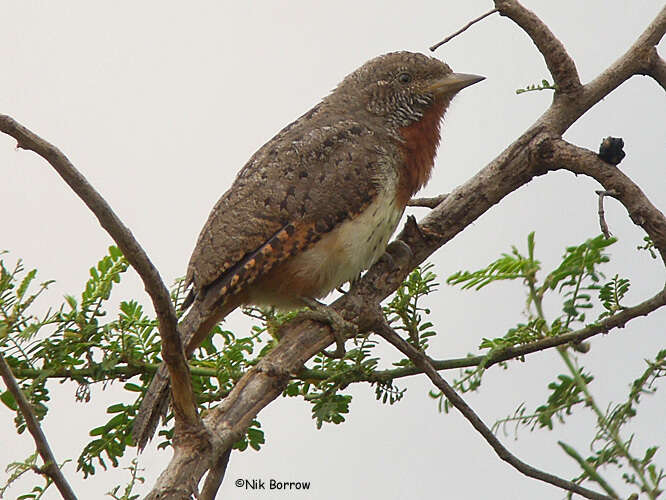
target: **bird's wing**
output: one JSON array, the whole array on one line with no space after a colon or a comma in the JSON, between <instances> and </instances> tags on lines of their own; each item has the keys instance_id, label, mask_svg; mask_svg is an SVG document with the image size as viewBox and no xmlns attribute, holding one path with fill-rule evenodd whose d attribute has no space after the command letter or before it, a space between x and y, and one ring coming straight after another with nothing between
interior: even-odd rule
<instances>
[{"instance_id":1,"label":"bird's wing","mask_svg":"<svg viewBox=\"0 0 666 500\"><path fill-rule=\"evenodd\" d=\"M195 295L208 288L215 289L219 299L230 293L236 293L281 262L306 249L341 222L361 212L376 196L381 179L382 164L387 164L385 150L377 147L375 139L363 140L374 132L349 119L331 125L315 127L305 121L306 127L295 122L259 150L239 173L233 185L216 204L200 235L188 267L187 282L192 283Z\"/></svg>"}]
</instances>

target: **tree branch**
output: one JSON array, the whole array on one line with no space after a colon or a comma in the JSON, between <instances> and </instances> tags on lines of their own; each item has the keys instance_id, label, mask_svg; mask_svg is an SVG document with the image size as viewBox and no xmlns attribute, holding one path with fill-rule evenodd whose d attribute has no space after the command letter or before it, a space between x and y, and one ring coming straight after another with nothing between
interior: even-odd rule
<instances>
[{"instance_id":1,"label":"tree branch","mask_svg":"<svg viewBox=\"0 0 666 500\"><path fill-rule=\"evenodd\" d=\"M400 337L387 323L379 308L376 314L375 332L393 345L406 356L420 369L425 373L435 386L439 388L452 405L457 409L484 438L502 460L508 463L520 472L525 475L591 499L609 499L610 497L600 494L579 485L533 467L522 461L505 448L493 433L455 391L437 372L426 355L412 346Z\"/></svg>"},{"instance_id":2,"label":"tree branch","mask_svg":"<svg viewBox=\"0 0 666 500\"><path fill-rule=\"evenodd\" d=\"M562 44L542 21L532 12L524 7L517 0L495 0L495 5L501 15L509 18L522 28L532 40L543 57L559 91L565 94L570 94L581 89L581 84L575 64Z\"/></svg>"},{"instance_id":3,"label":"tree branch","mask_svg":"<svg viewBox=\"0 0 666 500\"><path fill-rule=\"evenodd\" d=\"M35 442L36 447L45 465L39 471L48 476L54 483L62 496L66 500L76 500L76 496L61 471L45 436L41 429L37 418L29 402L21 390L4 358L0 352L0 374L7 388L14 398L25 421L27 427Z\"/></svg>"},{"instance_id":4,"label":"tree branch","mask_svg":"<svg viewBox=\"0 0 666 500\"><path fill-rule=\"evenodd\" d=\"M172 381L173 402L177 423L194 426L202 426L197 412L186 360L177 326L177 316L168 290L164 284L159 273L130 231L115 214L110 206L85 178L57 148L18 123L11 117L0 114L0 130L17 140L19 148L33 151L47 161L96 216L101 225L113 239L141 278L145 288L152 300L159 323L159 330L162 340L162 349L164 360L168 366Z\"/></svg>"},{"instance_id":5,"label":"tree branch","mask_svg":"<svg viewBox=\"0 0 666 500\"><path fill-rule=\"evenodd\" d=\"M200 495L198 500L214 500L225 475L230 456L231 450L229 447L221 456L215 464L209 471L207 475Z\"/></svg>"},{"instance_id":6,"label":"tree branch","mask_svg":"<svg viewBox=\"0 0 666 500\"><path fill-rule=\"evenodd\" d=\"M664 7L628 50L602 73L586 85L579 89L577 72L567 76L561 73L569 70L575 72L575 66L570 65L565 61L570 58L566 53L561 51L550 62L546 61L554 79L560 89L555 95L552 105L528 131L542 127L547 129L555 135L561 135L580 117L602 99L633 75L648 74L661 83L663 79L663 68L656 52L656 46L663 37L666 30L666 7ZM496 4L503 15L503 7L508 17L515 15L521 22L514 20L528 35L538 47L549 47L557 51L560 43L549 30L542 33L538 24L534 23L532 17L537 17L513 0L496 0ZM558 83L559 78L570 82L570 88L576 92L568 96L563 84ZM559 73L553 73L552 65Z\"/></svg>"},{"instance_id":7,"label":"tree branch","mask_svg":"<svg viewBox=\"0 0 666 500\"><path fill-rule=\"evenodd\" d=\"M584 174L597 180L604 188L608 192L625 206L632 221L637 225L643 228L651 238L662 257L662 261L666 264L666 218L662 212L654 206L640 188L630 178L617 168L601 160L596 153L569 143L560 138L542 137L536 144L536 155L543 166L551 170L565 169L575 174Z\"/></svg>"},{"instance_id":8,"label":"tree branch","mask_svg":"<svg viewBox=\"0 0 666 500\"><path fill-rule=\"evenodd\" d=\"M627 51L604 71L585 86L583 92L574 99L566 99L558 106L552 107L541 119L545 121L550 120L550 112L560 117L552 123L557 126L551 130L560 135L585 112L632 76L645 74L654 70L659 65L653 60L657 45L663 37L666 31L666 8L665 6Z\"/></svg>"},{"instance_id":9,"label":"tree branch","mask_svg":"<svg viewBox=\"0 0 666 500\"><path fill-rule=\"evenodd\" d=\"M68 367L52 368L43 369L19 367L13 369L15 376L19 379L56 378L74 379L89 378L94 382L102 382L110 380L126 380L138 375L147 374L153 374L157 372L161 365L156 363L142 363L134 361L125 364L120 364L110 367L101 365L103 363L95 363L91 366L84 368L72 368ZM219 372L215 369L189 364L189 372L194 376L215 377Z\"/></svg>"},{"instance_id":10,"label":"tree branch","mask_svg":"<svg viewBox=\"0 0 666 500\"><path fill-rule=\"evenodd\" d=\"M610 239L612 235L608 227L608 225L605 219L604 203L603 201L606 196L611 196L614 194L608 191L600 190L596 190L595 192L598 196L598 212L600 228L602 232L606 239Z\"/></svg>"},{"instance_id":11,"label":"tree branch","mask_svg":"<svg viewBox=\"0 0 666 500\"><path fill-rule=\"evenodd\" d=\"M443 194L438 196L430 198L413 198L407 202L407 206L416 207L434 208L442 202L449 194Z\"/></svg>"}]
</instances>

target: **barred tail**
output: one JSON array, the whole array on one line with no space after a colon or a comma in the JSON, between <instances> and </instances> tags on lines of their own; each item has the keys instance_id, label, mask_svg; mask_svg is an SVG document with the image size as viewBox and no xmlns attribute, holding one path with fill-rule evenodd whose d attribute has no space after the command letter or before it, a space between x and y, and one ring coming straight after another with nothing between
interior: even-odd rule
<instances>
[{"instance_id":1,"label":"barred tail","mask_svg":"<svg viewBox=\"0 0 666 500\"><path fill-rule=\"evenodd\" d=\"M155 374L142 400L136 417L133 424L132 435L141 452L154 435L160 421L166 417L169 407L171 398L169 373L166 365L162 363ZM180 334L184 344L187 357L189 358L197 347L202 343L216 324L237 307L239 301L230 301L217 307L213 313L201 303L204 302L196 299L193 306L179 325Z\"/></svg>"}]
</instances>

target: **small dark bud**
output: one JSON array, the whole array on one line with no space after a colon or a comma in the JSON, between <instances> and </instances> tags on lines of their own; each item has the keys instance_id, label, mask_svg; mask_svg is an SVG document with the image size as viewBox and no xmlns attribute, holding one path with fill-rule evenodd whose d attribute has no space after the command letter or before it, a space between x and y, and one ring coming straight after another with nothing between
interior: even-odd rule
<instances>
[{"instance_id":1,"label":"small dark bud","mask_svg":"<svg viewBox=\"0 0 666 500\"><path fill-rule=\"evenodd\" d=\"M624 142L622 138L609 137L602 140L599 150L598 156L605 162L614 165L618 165L626 155L623 150Z\"/></svg>"}]
</instances>

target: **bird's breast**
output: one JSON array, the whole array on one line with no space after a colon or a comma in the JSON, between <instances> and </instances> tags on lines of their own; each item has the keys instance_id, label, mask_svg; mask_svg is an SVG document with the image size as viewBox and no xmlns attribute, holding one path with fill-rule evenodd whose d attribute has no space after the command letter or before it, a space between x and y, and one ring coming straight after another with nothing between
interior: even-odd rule
<instances>
[{"instance_id":1,"label":"bird's breast","mask_svg":"<svg viewBox=\"0 0 666 500\"><path fill-rule=\"evenodd\" d=\"M438 101L433 104L424 114L421 120L401 129L399 133L404 141L400 147L403 155L404 165L400 173L400 179L398 191L398 197L401 202L406 204L409 199L422 187L426 184L430 177L440 139L440 123L447 105L445 101Z\"/></svg>"}]
</instances>

